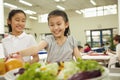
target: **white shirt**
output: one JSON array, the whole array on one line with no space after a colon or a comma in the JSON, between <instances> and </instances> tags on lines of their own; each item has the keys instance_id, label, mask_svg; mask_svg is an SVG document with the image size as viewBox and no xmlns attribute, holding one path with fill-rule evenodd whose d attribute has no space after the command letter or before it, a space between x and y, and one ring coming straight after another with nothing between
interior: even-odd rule
<instances>
[{"instance_id":1,"label":"white shirt","mask_svg":"<svg viewBox=\"0 0 120 80\"><path fill-rule=\"evenodd\" d=\"M2 43L4 50L5 57L6 56L8 56L8 54L14 53L21 50L28 48L28 47L36 45L36 42L33 36L31 35L29 35L24 32L22 34L16 37L14 35L10 35L7 37L3 39L2 38ZM25 57L23 58L25 62L30 60L31 59L30 56Z\"/></svg>"},{"instance_id":2,"label":"white shirt","mask_svg":"<svg viewBox=\"0 0 120 80\"><path fill-rule=\"evenodd\" d=\"M117 62L120 55L120 43L116 45L116 54L114 56L113 54L111 55L109 54L111 57L109 61L108 67L110 67L114 68L116 66L111 64L115 64ZM112 65L112 66L111 67L111 65Z\"/></svg>"},{"instance_id":3,"label":"white shirt","mask_svg":"<svg viewBox=\"0 0 120 80\"><path fill-rule=\"evenodd\" d=\"M120 55L120 43L116 45L116 56L119 57Z\"/></svg>"}]
</instances>

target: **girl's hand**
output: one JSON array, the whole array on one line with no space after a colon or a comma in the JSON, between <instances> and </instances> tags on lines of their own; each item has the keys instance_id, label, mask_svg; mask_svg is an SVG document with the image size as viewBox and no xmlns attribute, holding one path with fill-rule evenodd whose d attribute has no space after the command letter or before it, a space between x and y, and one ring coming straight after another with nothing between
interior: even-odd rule
<instances>
[{"instance_id":1,"label":"girl's hand","mask_svg":"<svg viewBox=\"0 0 120 80\"><path fill-rule=\"evenodd\" d=\"M5 63L8 59L12 58L12 54L10 54L4 58Z\"/></svg>"},{"instance_id":2,"label":"girl's hand","mask_svg":"<svg viewBox=\"0 0 120 80\"><path fill-rule=\"evenodd\" d=\"M13 53L9 55L11 59L12 58L15 58L22 61L23 63L24 61L22 57L23 56L18 53L20 52L15 52L17 53Z\"/></svg>"},{"instance_id":3,"label":"girl's hand","mask_svg":"<svg viewBox=\"0 0 120 80\"><path fill-rule=\"evenodd\" d=\"M15 52L17 53L13 53L9 54L9 56L10 58L17 57L18 54L19 56L19 52Z\"/></svg>"}]
</instances>

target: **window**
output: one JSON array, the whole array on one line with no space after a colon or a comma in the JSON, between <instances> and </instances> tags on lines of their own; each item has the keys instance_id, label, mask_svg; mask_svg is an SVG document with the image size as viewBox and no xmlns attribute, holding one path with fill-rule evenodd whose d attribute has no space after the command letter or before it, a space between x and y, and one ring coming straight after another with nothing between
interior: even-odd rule
<instances>
[{"instance_id":1,"label":"window","mask_svg":"<svg viewBox=\"0 0 120 80\"><path fill-rule=\"evenodd\" d=\"M108 6L104 6L104 15L115 14L117 13L116 6L117 5L110 5Z\"/></svg>"},{"instance_id":2,"label":"window","mask_svg":"<svg viewBox=\"0 0 120 80\"><path fill-rule=\"evenodd\" d=\"M109 5L107 6L102 6L93 8L89 8L81 10L81 13L82 11L83 13L84 17L92 17L101 16L113 14L117 14L117 5ZM83 11L84 11L85 12L83 12Z\"/></svg>"},{"instance_id":3,"label":"window","mask_svg":"<svg viewBox=\"0 0 120 80\"><path fill-rule=\"evenodd\" d=\"M96 11L97 16L103 16L103 7L97 7L97 13Z\"/></svg>"},{"instance_id":4,"label":"window","mask_svg":"<svg viewBox=\"0 0 120 80\"><path fill-rule=\"evenodd\" d=\"M84 16L87 17L91 17L91 16L95 17L96 15L96 8L90 8L83 10L85 11Z\"/></svg>"},{"instance_id":5,"label":"window","mask_svg":"<svg viewBox=\"0 0 120 80\"><path fill-rule=\"evenodd\" d=\"M106 43L107 42L111 43L112 46L113 44L113 42L111 41L113 37L117 32L117 29L101 29L97 30L87 30L86 33L86 42L90 44L91 47L100 47L101 45Z\"/></svg>"},{"instance_id":6,"label":"window","mask_svg":"<svg viewBox=\"0 0 120 80\"><path fill-rule=\"evenodd\" d=\"M48 14L42 14L44 15L39 15L38 23L39 21L39 23L43 23L47 22L47 20Z\"/></svg>"}]
</instances>

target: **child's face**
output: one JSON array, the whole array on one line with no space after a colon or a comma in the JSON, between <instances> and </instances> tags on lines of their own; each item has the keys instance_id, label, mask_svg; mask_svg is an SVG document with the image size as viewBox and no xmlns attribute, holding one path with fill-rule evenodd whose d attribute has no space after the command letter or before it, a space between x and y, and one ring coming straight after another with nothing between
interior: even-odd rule
<instances>
[{"instance_id":1,"label":"child's face","mask_svg":"<svg viewBox=\"0 0 120 80\"><path fill-rule=\"evenodd\" d=\"M114 45L118 44L118 41L114 40L113 41Z\"/></svg>"},{"instance_id":2,"label":"child's face","mask_svg":"<svg viewBox=\"0 0 120 80\"><path fill-rule=\"evenodd\" d=\"M80 52L84 52L84 49L82 48L79 49Z\"/></svg>"},{"instance_id":3,"label":"child's face","mask_svg":"<svg viewBox=\"0 0 120 80\"><path fill-rule=\"evenodd\" d=\"M68 23L65 23L64 19L62 18L64 17L58 16L52 16L49 18L49 22L48 22L50 29L52 33L56 38L59 37L64 36L65 29L68 27Z\"/></svg>"},{"instance_id":4,"label":"child's face","mask_svg":"<svg viewBox=\"0 0 120 80\"><path fill-rule=\"evenodd\" d=\"M87 44L85 47L84 45L84 48L88 48Z\"/></svg>"},{"instance_id":5,"label":"child's face","mask_svg":"<svg viewBox=\"0 0 120 80\"><path fill-rule=\"evenodd\" d=\"M11 20L8 20L8 23L11 24L12 28L12 32L23 32L23 31L25 27L26 20L26 16L22 13L18 13L14 15Z\"/></svg>"}]
</instances>

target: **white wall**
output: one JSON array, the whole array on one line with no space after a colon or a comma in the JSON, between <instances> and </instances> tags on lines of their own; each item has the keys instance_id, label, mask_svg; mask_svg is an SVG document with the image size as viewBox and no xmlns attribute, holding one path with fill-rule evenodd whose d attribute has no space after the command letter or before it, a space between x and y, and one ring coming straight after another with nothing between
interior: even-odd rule
<instances>
[{"instance_id":1,"label":"white wall","mask_svg":"<svg viewBox=\"0 0 120 80\"><path fill-rule=\"evenodd\" d=\"M118 33L120 36L120 0L118 0L118 21L119 25L118 29Z\"/></svg>"}]
</instances>

